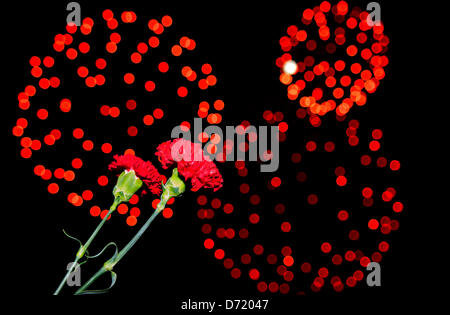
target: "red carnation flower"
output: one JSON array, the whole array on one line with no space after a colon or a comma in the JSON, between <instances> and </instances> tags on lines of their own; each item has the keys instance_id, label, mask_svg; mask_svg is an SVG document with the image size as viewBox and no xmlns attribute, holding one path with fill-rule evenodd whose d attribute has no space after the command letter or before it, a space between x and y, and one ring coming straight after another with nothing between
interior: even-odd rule
<instances>
[{"instance_id":1,"label":"red carnation flower","mask_svg":"<svg viewBox=\"0 0 450 315\"><path fill-rule=\"evenodd\" d=\"M196 191L201 188L212 188L215 192L223 186L223 179L219 171L214 162L212 162L208 156L204 156L201 145L181 138L169 141L163 143L158 146L156 154L164 169L166 169L176 163L177 167L179 173L184 176L185 180L191 179L192 189L190 190Z\"/></svg>"},{"instance_id":2,"label":"red carnation flower","mask_svg":"<svg viewBox=\"0 0 450 315\"><path fill-rule=\"evenodd\" d=\"M135 172L136 176L140 178L150 192L159 196L161 192L161 182L162 178L158 171L151 162L142 160L142 159L133 155L128 154L126 155L114 155L115 162L114 160L108 167L109 170L116 170L120 171L125 170L129 171L133 170ZM147 190L143 190L143 194L145 194Z\"/></svg>"}]
</instances>

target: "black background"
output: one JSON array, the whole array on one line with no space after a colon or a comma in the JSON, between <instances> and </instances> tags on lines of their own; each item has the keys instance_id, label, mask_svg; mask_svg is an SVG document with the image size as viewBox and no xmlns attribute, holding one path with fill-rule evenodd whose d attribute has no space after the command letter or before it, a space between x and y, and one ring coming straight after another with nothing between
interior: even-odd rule
<instances>
[{"instance_id":1,"label":"black background","mask_svg":"<svg viewBox=\"0 0 450 315\"><path fill-rule=\"evenodd\" d=\"M63 31L62 26L65 20L65 3L48 3L42 2L9 4L4 15L3 28L5 37L3 41L5 77L11 86L3 93L7 101L3 109L4 128L7 135L3 149L9 161L5 164L7 176L3 190L3 227L8 248L7 259L10 264L7 274L13 277L9 285L12 291L25 295L50 295L63 275L65 267L76 249L76 244L65 238L61 232L62 227L84 239L96 224L84 211L74 215L65 214L63 197L50 198L41 180L32 174L33 164L20 158L18 140L10 134L17 116L16 97L23 87L29 59L31 55L45 55L49 50L54 34ZM278 40L289 25L297 23L297 17L303 9L319 4L313 1L262 3L225 2L157 3L141 1L123 3L80 2L83 14L95 15L105 8L131 10L144 17L171 15L179 30L191 35L200 45L198 54L208 56L208 61L217 67L217 77L225 82L221 88L231 109L225 113L225 121L233 123L252 118L256 108L243 104L264 104L268 106L287 102L280 89L274 60L280 55ZM401 220L401 227L393 239L395 250L389 252L383 267L383 284L381 288L345 290L338 296L380 298L423 290L421 281L426 277L420 263L414 264L427 249L417 242L417 228L413 214L419 210L413 196L416 167L414 157L415 143L419 133L412 118L424 100L421 70L427 67L420 61L426 58L421 49L423 42L430 40L423 28L405 25L405 17L414 17L418 10L393 1L380 1L387 34L392 38L389 50L390 63L387 79L382 82L382 88L368 100L369 109L359 115L363 128L381 128L387 136L385 151L402 161L401 188L403 199L410 209ZM195 194L188 194L176 204L176 209L184 209L173 224L162 220L152 226L152 235L146 235L129 256L120 264L119 281L110 294L114 296L124 295L145 297L158 305L167 302L170 309L176 310L183 298L213 299L217 297L258 297L253 282L232 280L220 264L213 261L199 240L200 224L188 210L195 201ZM128 238L134 233L121 222L116 222L98 240L99 245L122 232ZM289 307L287 302L299 302L303 297L280 297L273 308ZM239 78L243 70L250 72L255 79L249 82ZM169 123L161 128L161 133L168 132L173 125ZM252 88L262 92L250 94L241 91ZM101 264L101 259L92 263L92 272ZM70 289L64 288L63 293L68 294ZM239 107L239 111L233 110L233 105ZM86 177L83 182L93 180Z\"/></svg>"}]
</instances>

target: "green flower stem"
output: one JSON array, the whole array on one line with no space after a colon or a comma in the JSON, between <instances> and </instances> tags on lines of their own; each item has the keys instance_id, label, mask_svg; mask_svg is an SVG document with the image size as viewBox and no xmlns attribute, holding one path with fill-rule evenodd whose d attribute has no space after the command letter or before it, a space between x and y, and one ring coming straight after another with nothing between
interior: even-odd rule
<instances>
[{"instance_id":1,"label":"green flower stem","mask_svg":"<svg viewBox=\"0 0 450 315\"><path fill-rule=\"evenodd\" d=\"M71 267L68 271L63 279L54 293L54 295L58 295L61 290L66 282L71 273L72 273L77 265L77 263L84 255L91 243L94 239L108 218L115 210L120 203L121 203L121 199L118 197L116 197L113 203L108 212L91 235L84 245L81 246L76 255L74 262Z\"/></svg>"},{"instance_id":2,"label":"green flower stem","mask_svg":"<svg viewBox=\"0 0 450 315\"><path fill-rule=\"evenodd\" d=\"M156 217L164 208L168 199L161 199L156 209L150 217L141 228L130 241L117 255L117 256L105 262L103 266L82 286L76 291L75 295L78 295L82 293L98 278L102 275L107 272L112 271L113 267L122 259L140 238L148 228L153 221Z\"/></svg>"}]
</instances>

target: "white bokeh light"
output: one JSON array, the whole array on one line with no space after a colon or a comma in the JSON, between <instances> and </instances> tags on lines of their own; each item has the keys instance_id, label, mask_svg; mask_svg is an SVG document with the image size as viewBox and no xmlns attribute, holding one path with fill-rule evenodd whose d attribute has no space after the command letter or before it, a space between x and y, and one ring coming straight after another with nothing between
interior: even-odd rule
<instances>
[{"instance_id":1,"label":"white bokeh light","mask_svg":"<svg viewBox=\"0 0 450 315\"><path fill-rule=\"evenodd\" d=\"M296 73L298 69L298 66L296 62L292 60L289 60L285 62L283 66L283 71L287 74L292 75Z\"/></svg>"}]
</instances>

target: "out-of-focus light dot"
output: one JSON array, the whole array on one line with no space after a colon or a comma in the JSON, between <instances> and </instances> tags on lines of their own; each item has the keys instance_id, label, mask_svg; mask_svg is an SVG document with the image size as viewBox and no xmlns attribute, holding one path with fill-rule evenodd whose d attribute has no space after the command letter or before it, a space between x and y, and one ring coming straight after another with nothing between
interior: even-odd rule
<instances>
[{"instance_id":1,"label":"out-of-focus light dot","mask_svg":"<svg viewBox=\"0 0 450 315\"><path fill-rule=\"evenodd\" d=\"M60 108L62 112L69 112L71 109L71 101L69 99L65 98L60 101Z\"/></svg>"},{"instance_id":2,"label":"out-of-focus light dot","mask_svg":"<svg viewBox=\"0 0 450 315\"><path fill-rule=\"evenodd\" d=\"M267 261L268 263L273 265L274 264L277 262L277 256L274 254L269 254L267 257Z\"/></svg>"},{"instance_id":3,"label":"out-of-focus light dot","mask_svg":"<svg viewBox=\"0 0 450 315\"><path fill-rule=\"evenodd\" d=\"M117 209L119 214L126 214L128 211L128 205L126 204L120 204Z\"/></svg>"},{"instance_id":4,"label":"out-of-focus light dot","mask_svg":"<svg viewBox=\"0 0 450 315\"><path fill-rule=\"evenodd\" d=\"M27 147L27 148L31 146L32 142L31 138L27 137L23 137L20 142L23 147Z\"/></svg>"},{"instance_id":5,"label":"out-of-focus light dot","mask_svg":"<svg viewBox=\"0 0 450 315\"><path fill-rule=\"evenodd\" d=\"M85 42L81 42L78 47L81 53L85 54L89 52L90 48L90 45L89 44Z\"/></svg>"},{"instance_id":6,"label":"out-of-focus light dot","mask_svg":"<svg viewBox=\"0 0 450 315\"><path fill-rule=\"evenodd\" d=\"M379 222L375 219L371 219L370 221L369 219L368 226L371 230L376 230L379 226Z\"/></svg>"},{"instance_id":7,"label":"out-of-focus light dot","mask_svg":"<svg viewBox=\"0 0 450 315\"><path fill-rule=\"evenodd\" d=\"M326 242L324 242L321 246L321 248L322 252L327 253L331 252L332 247L330 243Z\"/></svg>"},{"instance_id":8,"label":"out-of-focus light dot","mask_svg":"<svg viewBox=\"0 0 450 315\"><path fill-rule=\"evenodd\" d=\"M130 84L132 84L135 80L135 76L131 73L127 73L124 75L124 79L125 83Z\"/></svg>"},{"instance_id":9,"label":"out-of-focus light dot","mask_svg":"<svg viewBox=\"0 0 450 315\"><path fill-rule=\"evenodd\" d=\"M44 142L45 144L51 146L52 144L53 146L55 142L55 138L54 136L50 134L51 135L46 135L44 138Z\"/></svg>"},{"instance_id":10,"label":"out-of-focus light dot","mask_svg":"<svg viewBox=\"0 0 450 315\"><path fill-rule=\"evenodd\" d=\"M291 75L295 74L298 70L298 66L296 62L293 60L289 60L284 63L283 68L284 73Z\"/></svg>"},{"instance_id":11,"label":"out-of-focus light dot","mask_svg":"<svg viewBox=\"0 0 450 315\"><path fill-rule=\"evenodd\" d=\"M338 219L342 221L346 221L348 219L349 215L347 211L345 210L340 210L338 213Z\"/></svg>"},{"instance_id":12,"label":"out-of-focus light dot","mask_svg":"<svg viewBox=\"0 0 450 315\"><path fill-rule=\"evenodd\" d=\"M334 265L338 265L342 264L342 262L343 260L341 255L337 254L332 257L332 262Z\"/></svg>"},{"instance_id":13,"label":"out-of-focus light dot","mask_svg":"<svg viewBox=\"0 0 450 315\"><path fill-rule=\"evenodd\" d=\"M101 211L100 207L96 206L92 206L90 209L90 215L94 217L96 217L100 215Z\"/></svg>"},{"instance_id":14,"label":"out-of-focus light dot","mask_svg":"<svg viewBox=\"0 0 450 315\"><path fill-rule=\"evenodd\" d=\"M253 280L258 280L260 276L260 272L257 269L253 268L251 269L250 269L249 273L249 277Z\"/></svg>"},{"instance_id":15,"label":"out-of-focus light dot","mask_svg":"<svg viewBox=\"0 0 450 315\"><path fill-rule=\"evenodd\" d=\"M386 191L382 193L382 197L383 201L387 202L391 201L394 195L393 193L389 191Z\"/></svg>"},{"instance_id":16,"label":"out-of-focus light dot","mask_svg":"<svg viewBox=\"0 0 450 315\"><path fill-rule=\"evenodd\" d=\"M88 77L86 76L90 73L89 72L88 68L84 66L80 66L77 70L77 74L81 77L83 78Z\"/></svg>"},{"instance_id":17,"label":"out-of-focus light dot","mask_svg":"<svg viewBox=\"0 0 450 315\"><path fill-rule=\"evenodd\" d=\"M24 128L20 126L14 126L12 132L14 136L19 137L23 135L23 132Z\"/></svg>"},{"instance_id":18,"label":"out-of-focus light dot","mask_svg":"<svg viewBox=\"0 0 450 315\"><path fill-rule=\"evenodd\" d=\"M61 131L57 129L54 129L49 133L55 137L55 140L59 140L61 137Z\"/></svg>"},{"instance_id":19,"label":"out-of-focus light dot","mask_svg":"<svg viewBox=\"0 0 450 315\"><path fill-rule=\"evenodd\" d=\"M109 143L104 143L101 148L102 152L106 154L110 153L112 150L112 145Z\"/></svg>"},{"instance_id":20,"label":"out-of-focus light dot","mask_svg":"<svg viewBox=\"0 0 450 315\"><path fill-rule=\"evenodd\" d=\"M98 58L95 63L96 67L101 70L105 68L107 64L106 60L102 58Z\"/></svg>"},{"instance_id":21,"label":"out-of-focus light dot","mask_svg":"<svg viewBox=\"0 0 450 315\"><path fill-rule=\"evenodd\" d=\"M398 213L403 211L404 206L403 205L401 202L395 202L393 205L393 211Z\"/></svg>"},{"instance_id":22,"label":"out-of-focus light dot","mask_svg":"<svg viewBox=\"0 0 450 315\"><path fill-rule=\"evenodd\" d=\"M206 75L209 75L212 71L212 66L209 64L203 64L201 68L202 73Z\"/></svg>"},{"instance_id":23,"label":"out-of-focus light dot","mask_svg":"<svg viewBox=\"0 0 450 315\"><path fill-rule=\"evenodd\" d=\"M29 61L30 65L33 66L39 66L41 62L41 59L40 58L36 56L32 56Z\"/></svg>"},{"instance_id":24,"label":"out-of-focus light dot","mask_svg":"<svg viewBox=\"0 0 450 315\"><path fill-rule=\"evenodd\" d=\"M301 270L303 273L307 273L311 272L312 268L311 264L307 262L305 262L301 264Z\"/></svg>"},{"instance_id":25,"label":"out-of-focus light dot","mask_svg":"<svg viewBox=\"0 0 450 315\"><path fill-rule=\"evenodd\" d=\"M380 143L378 141L374 140L370 142L369 145L369 149L372 151L378 151L380 148Z\"/></svg>"},{"instance_id":26,"label":"out-of-focus light dot","mask_svg":"<svg viewBox=\"0 0 450 315\"><path fill-rule=\"evenodd\" d=\"M182 48L178 45L174 45L171 50L172 54L175 56L180 56L182 53Z\"/></svg>"},{"instance_id":27,"label":"out-of-focus light dot","mask_svg":"<svg viewBox=\"0 0 450 315\"><path fill-rule=\"evenodd\" d=\"M372 131L372 135L373 139L377 140L381 139L383 134L381 130L380 129L376 129Z\"/></svg>"},{"instance_id":28,"label":"out-of-focus light dot","mask_svg":"<svg viewBox=\"0 0 450 315\"><path fill-rule=\"evenodd\" d=\"M292 254L292 250L290 246L284 246L283 248L282 246L281 252L283 256L290 256Z\"/></svg>"},{"instance_id":29,"label":"out-of-focus light dot","mask_svg":"<svg viewBox=\"0 0 450 315\"><path fill-rule=\"evenodd\" d=\"M93 196L93 194L91 190L85 190L84 192L83 190L82 197L83 199L87 201L88 201L92 200Z\"/></svg>"},{"instance_id":30,"label":"out-of-focus light dot","mask_svg":"<svg viewBox=\"0 0 450 315\"><path fill-rule=\"evenodd\" d=\"M307 201L310 205L314 205L317 204L318 200L318 196L315 194L310 194L309 196L308 194Z\"/></svg>"},{"instance_id":31,"label":"out-of-focus light dot","mask_svg":"<svg viewBox=\"0 0 450 315\"><path fill-rule=\"evenodd\" d=\"M65 171L64 174L64 179L67 181L73 181L75 177L75 173L73 171L69 170L67 171Z\"/></svg>"},{"instance_id":32,"label":"out-of-focus light dot","mask_svg":"<svg viewBox=\"0 0 450 315\"><path fill-rule=\"evenodd\" d=\"M32 140L31 149L34 150L39 150L41 147L41 143L40 141L35 139L36 140Z\"/></svg>"},{"instance_id":33,"label":"out-of-focus light dot","mask_svg":"<svg viewBox=\"0 0 450 315\"><path fill-rule=\"evenodd\" d=\"M154 118L159 119L161 119L164 115L164 111L160 108L156 108L153 112L153 114Z\"/></svg>"},{"instance_id":34,"label":"out-of-focus light dot","mask_svg":"<svg viewBox=\"0 0 450 315\"><path fill-rule=\"evenodd\" d=\"M378 248L381 252L387 252L389 248L389 244L385 241L383 241L379 243Z\"/></svg>"},{"instance_id":35,"label":"out-of-focus light dot","mask_svg":"<svg viewBox=\"0 0 450 315\"><path fill-rule=\"evenodd\" d=\"M325 151L329 152L333 152L335 150L335 146L334 142L330 141L329 141L325 143L324 147Z\"/></svg>"},{"instance_id":36,"label":"out-of-focus light dot","mask_svg":"<svg viewBox=\"0 0 450 315\"><path fill-rule=\"evenodd\" d=\"M270 180L272 181L270 182L273 187L279 187L281 184L281 179L278 177L274 177Z\"/></svg>"},{"instance_id":37,"label":"out-of-focus light dot","mask_svg":"<svg viewBox=\"0 0 450 315\"><path fill-rule=\"evenodd\" d=\"M245 194L249 192L250 188L248 184L244 183L240 185L240 192L243 194Z\"/></svg>"},{"instance_id":38,"label":"out-of-focus light dot","mask_svg":"<svg viewBox=\"0 0 450 315\"><path fill-rule=\"evenodd\" d=\"M152 81L147 81L144 86L147 91L151 92L155 90L156 86L156 84Z\"/></svg>"},{"instance_id":39,"label":"out-of-focus light dot","mask_svg":"<svg viewBox=\"0 0 450 315\"><path fill-rule=\"evenodd\" d=\"M106 186L108 183L108 178L104 175L103 175L99 177L98 180L98 184L101 186Z\"/></svg>"},{"instance_id":40,"label":"out-of-focus light dot","mask_svg":"<svg viewBox=\"0 0 450 315\"><path fill-rule=\"evenodd\" d=\"M17 126L19 126L23 128L24 129L28 127L28 120L27 120L24 118L21 118L17 119Z\"/></svg>"},{"instance_id":41,"label":"out-of-focus light dot","mask_svg":"<svg viewBox=\"0 0 450 315\"><path fill-rule=\"evenodd\" d=\"M42 120L44 120L48 118L48 111L45 109L39 109L37 112L37 117Z\"/></svg>"},{"instance_id":42,"label":"out-of-focus light dot","mask_svg":"<svg viewBox=\"0 0 450 315\"><path fill-rule=\"evenodd\" d=\"M359 239L360 235L358 231L356 230L351 230L349 233L349 239L354 241Z\"/></svg>"},{"instance_id":43,"label":"out-of-focus light dot","mask_svg":"<svg viewBox=\"0 0 450 315\"><path fill-rule=\"evenodd\" d=\"M110 116L114 118L117 118L120 114L120 109L118 107L112 106L114 107L110 107L108 111ZM104 109L103 109L105 113L107 112L106 108ZM102 112L102 109L101 110Z\"/></svg>"},{"instance_id":44,"label":"out-of-focus light dot","mask_svg":"<svg viewBox=\"0 0 450 315\"><path fill-rule=\"evenodd\" d=\"M139 217L139 216L141 212L139 208L137 207L132 207L130 210L130 215L136 217L136 218Z\"/></svg>"},{"instance_id":45,"label":"out-of-focus light dot","mask_svg":"<svg viewBox=\"0 0 450 315\"><path fill-rule=\"evenodd\" d=\"M112 30L116 29L118 26L118 20L114 18L111 18L111 19L107 21L107 26Z\"/></svg>"},{"instance_id":46,"label":"out-of-focus light dot","mask_svg":"<svg viewBox=\"0 0 450 315\"><path fill-rule=\"evenodd\" d=\"M321 267L318 271L318 273L319 277L324 278L328 277L328 275L329 273L327 268L323 267Z\"/></svg>"},{"instance_id":47,"label":"out-of-focus light dot","mask_svg":"<svg viewBox=\"0 0 450 315\"><path fill-rule=\"evenodd\" d=\"M41 177L43 180L47 180L51 179L52 175L52 173L49 169L45 169L44 174L41 175Z\"/></svg>"},{"instance_id":48,"label":"out-of-focus light dot","mask_svg":"<svg viewBox=\"0 0 450 315\"><path fill-rule=\"evenodd\" d=\"M134 137L137 135L138 131L137 127L133 126L130 126L127 130L127 132L129 136Z\"/></svg>"},{"instance_id":49,"label":"out-of-focus light dot","mask_svg":"<svg viewBox=\"0 0 450 315\"><path fill-rule=\"evenodd\" d=\"M306 145L306 149L311 152L316 150L317 146L316 142L312 141L308 141Z\"/></svg>"},{"instance_id":50,"label":"out-of-focus light dot","mask_svg":"<svg viewBox=\"0 0 450 315\"><path fill-rule=\"evenodd\" d=\"M393 171L397 171L399 170L401 165L399 161L395 160L392 160L390 163L390 169Z\"/></svg>"},{"instance_id":51,"label":"out-of-focus light dot","mask_svg":"<svg viewBox=\"0 0 450 315\"><path fill-rule=\"evenodd\" d=\"M85 82L86 86L90 87L94 87L96 85L96 81L95 77L89 76L87 78L86 76Z\"/></svg>"},{"instance_id":52,"label":"out-of-focus light dot","mask_svg":"<svg viewBox=\"0 0 450 315\"><path fill-rule=\"evenodd\" d=\"M214 246L214 241L211 239L209 238L205 240L204 243L204 247L207 249L212 249Z\"/></svg>"},{"instance_id":53,"label":"out-of-focus light dot","mask_svg":"<svg viewBox=\"0 0 450 315\"><path fill-rule=\"evenodd\" d=\"M115 53L117 50L117 45L116 43L111 41L106 44L106 49L108 53Z\"/></svg>"},{"instance_id":54,"label":"out-of-focus light dot","mask_svg":"<svg viewBox=\"0 0 450 315\"><path fill-rule=\"evenodd\" d=\"M135 151L134 150L129 148L130 149L126 149L124 152L124 155L135 155Z\"/></svg>"},{"instance_id":55,"label":"out-of-focus light dot","mask_svg":"<svg viewBox=\"0 0 450 315\"><path fill-rule=\"evenodd\" d=\"M337 185L343 187L341 186L345 186L347 183L347 178L344 176L338 176L336 180Z\"/></svg>"},{"instance_id":56,"label":"out-of-focus light dot","mask_svg":"<svg viewBox=\"0 0 450 315\"><path fill-rule=\"evenodd\" d=\"M217 249L214 254L215 258L219 260L223 259L225 255L225 254L224 250L221 249Z\"/></svg>"},{"instance_id":57,"label":"out-of-focus light dot","mask_svg":"<svg viewBox=\"0 0 450 315\"><path fill-rule=\"evenodd\" d=\"M291 224L288 222L283 222L281 225L281 230L284 232L289 232L291 229Z\"/></svg>"},{"instance_id":58,"label":"out-of-focus light dot","mask_svg":"<svg viewBox=\"0 0 450 315\"><path fill-rule=\"evenodd\" d=\"M183 87L179 87L177 91L178 96L181 97L186 97L188 93L188 92L187 88L182 86Z\"/></svg>"},{"instance_id":59,"label":"out-of-focus light dot","mask_svg":"<svg viewBox=\"0 0 450 315\"><path fill-rule=\"evenodd\" d=\"M73 60L77 57L78 53L74 48L70 48L66 51L66 55L68 59Z\"/></svg>"},{"instance_id":60,"label":"out-of-focus light dot","mask_svg":"<svg viewBox=\"0 0 450 315\"><path fill-rule=\"evenodd\" d=\"M139 202L139 196L136 194L134 194L130 199L128 202L131 204L135 205L136 204Z\"/></svg>"},{"instance_id":61,"label":"out-of-focus light dot","mask_svg":"<svg viewBox=\"0 0 450 315\"><path fill-rule=\"evenodd\" d=\"M361 258L360 261L360 265L363 267L368 267L366 266L370 263L370 259L367 257L365 256Z\"/></svg>"},{"instance_id":62,"label":"out-of-focus light dot","mask_svg":"<svg viewBox=\"0 0 450 315\"><path fill-rule=\"evenodd\" d=\"M280 124L279 122L278 128L279 126L279 131L282 132L286 132L288 129L288 124L285 122L281 122Z\"/></svg>"},{"instance_id":63,"label":"out-of-focus light dot","mask_svg":"<svg viewBox=\"0 0 450 315\"><path fill-rule=\"evenodd\" d=\"M106 9L102 12L102 16L105 21L108 21L112 19L114 15L112 11L110 9Z\"/></svg>"},{"instance_id":64,"label":"out-of-focus light dot","mask_svg":"<svg viewBox=\"0 0 450 315\"><path fill-rule=\"evenodd\" d=\"M367 155L363 155L361 158L361 164L366 166L370 164L372 159L371 158L371 157Z\"/></svg>"},{"instance_id":65,"label":"out-of-focus light dot","mask_svg":"<svg viewBox=\"0 0 450 315\"><path fill-rule=\"evenodd\" d=\"M90 140L85 140L82 145L84 150L89 151L91 151L93 149L94 145L92 141Z\"/></svg>"},{"instance_id":66,"label":"out-of-focus light dot","mask_svg":"<svg viewBox=\"0 0 450 315\"><path fill-rule=\"evenodd\" d=\"M134 216L128 216L126 220L127 225L131 226L135 226L137 223L137 218Z\"/></svg>"},{"instance_id":67,"label":"out-of-focus light dot","mask_svg":"<svg viewBox=\"0 0 450 315\"><path fill-rule=\"evenodd\" d=\"M72 161L72 167L76 169L78 169L82 167L83 163L81 159L79 158L74 158Z\"/></svg>"},{"instance_id":68,"label":"out-of-focus light dot","mask_svg":"<svg viewBox=\"0 0 450 315\"><path fill-rule=\"evenodd\" d=\"M140 53L136 52L135 52L131 54L130 58L133 63L137 64L141 62L142 60L142 55Z\"/></svg>"},{"instance_id":69,"label":"out-of-focus light dot","mask_svg":"<svg viewBox=\"0 0 450 315\"><path fill-rule=\"evenodd\" d=\"M107 210L102 210L100 214L100 218L103 219L105 218L109 211ZM109 220L111 217L111 213L107 218L106 220Z\"/></svg>"},{"instance_id":70,"label":"out-of-focus light dot","mask_svg":"<svg viewBox=\"0 0 450 315\"><path fill-rule=\"evenodd\" d=\"M163 211L163 217L169 219L167 218L171 218L173 215L173 210L170 208L165 208Z\"/></svg>"},{"instance_id":71,"label":"out-of-focus light dot","mask_svg":"<svg viewBox=\"0 0 450 315\"><path fill-rule=\"evenodd\" d=\"M50 183L48 186L48 191L50 194L54 194L58 193L59 189L59 188L58 184L54 183Z\"/></svg>"},{"instance_id":72,"label":"out-of-focus light dot","mask_svg":"<svg viewBox=\"0 0 450 315\"><path fill-rule=\"evenodd\" d=\"M240 230L239 233L239 237L243 239L244 239L248 238L249 235L249 231L246 229L244 228Z\"/></svg>"},{"instance_id":73,"label":"out-of-focus light dot","mask_svg":"<svg viewBox=\"0 0 450 315\"><path fill-rule=\"evenodd\" d=\"M45 167L42 165L36 165L34 169L34 171L35 175L40 176L42 176L43 175L45 171Z\"/></svg>"},{"instance_id":74,"label":"out-of-focus light dot","mask_svg":"<svg viewBox=\"0 0 450 315\"><path fill-rule=\"evenodd\" d=\"M244 264L250 264L251 260L251 256L248 254L243 254L241 257L241 262Z\"/></svg>"},{"instance_id":75,"label":"out-of-focus light dot","mask_svg":"<svg viewBox=\"0 0 450 315\"><path fill-rule=\"evenodd\" d=\"M160 64L159 62L158 68L160 72L165 73L169 70L169 66L167 62L161 62Z\"/></svg>"},{"instance_id":76,"label":"out-of-focus light dot","mask_svg":"<svg viewBox=\"0 0 450 315\"><path fill-rule=\"evenodd\" d=\"M73 132L73 137L77 139L79 139L83 138L84 134L84 131L80 128L75 128Z\"/></svg>"},{"instance_id":77,"label":"out-of-focus light dot","mask_svg":"<svg viewBox=\"0 0 450 315\"><path fill-rule=\"evenodd\" d=\"M253 224L257 224L259 222L260 218L258 214L254 213L249 216L249 221Z\"/></svg>"},{"instance_id":78,"label":"out-of-focus light dot","mask_svg":"<svg viewBox=\"0 0 450 315\"><path fill-rule=\"evenodd\" d=\"M223 264L226 269L231 269L233 267L234 263L232 259L230 258L226 258L225 260L224 258Z\"/></svg>"},{"instance_id":79,"label":"out-of-focus light dot","mask_svg":"<svg viewBox=\"0 0 450 315\"><path fill-rule=\"evenodd\" d=\"M100 114L102 114L104 116L109 116L110 113L111 115L111 108L107 105L102 105L100 108Z\"/></svg>"},{"instance_id":80,"label":"out-of-focus light dot","mask_svg":"<svg viewBox=\"0 0 450 315\"><path fill-rule=\"evenodd\" d=\"M143 119L144 124L148 126L148 125L152 125L154 123L154 119L152 115L145 115Z\"/></svg>"},{"instance_id":81,"label":"out-of-focus light dot","mask_svg":"<svg viewBox=\"0 0 450 315\"><path fill-rule=\"evenodd\" d=\"M239 278L241 275L241 270L237 268L233 268L231 271L231 276L235 279Z\"/></svg>"},{"instance_id":82,"label":"out-of-focus light dot","mask_svg":"<svg viewBox=\"0 0 450 315\"><path fill-rule=\"evenodd\" d=\"M149 46L153 48L154 48L158 47L160 42L158 38L155 36L151 36L148 41Z\"/></svg>"},{"instance_id":83,"label":"out-of-focus light dot","mask_svg":"<svg viewBox=\"0 0 450 315\"><path fill-rule=\"evenodd\" d=\"M64 176L65 172L63 168L57 168L53 173L55 177L56 178L60 179L64 178Z\"/></svg>"},{"instance_id":84,"label":"out-of-focus light dot","mask_svg":"<svg viewBox=\"0 0 450 315\"><path fill-rule=\"evenodd\" d=\"M377 160L377 166L381 168L382 168L386 167L387 163L387 159L383 157L379 157Z\"/></svg>"},{"instance_id":85,"label":"out-of-focus light dot","mask_svg":"<svg viewBox=\"0 0 450 315\"><path fill-rule=\"evenodd\" d=\"M365 187L364 189L363 187L362 194L364 198L371 198L373 194L373 190L371 188L367 187Z\"/></svg>"},{"instance_id":86,"label":"out-of-focus light dot","mask_svg":"<svg viewBox=\"0 0 450 315\"><path fill-rule=\"evenodd\" d=\"M173 21L171 17L167 15L162 17L161 22L164 27L170 27L172 25Z\"/></svg>"}]
</instances>

